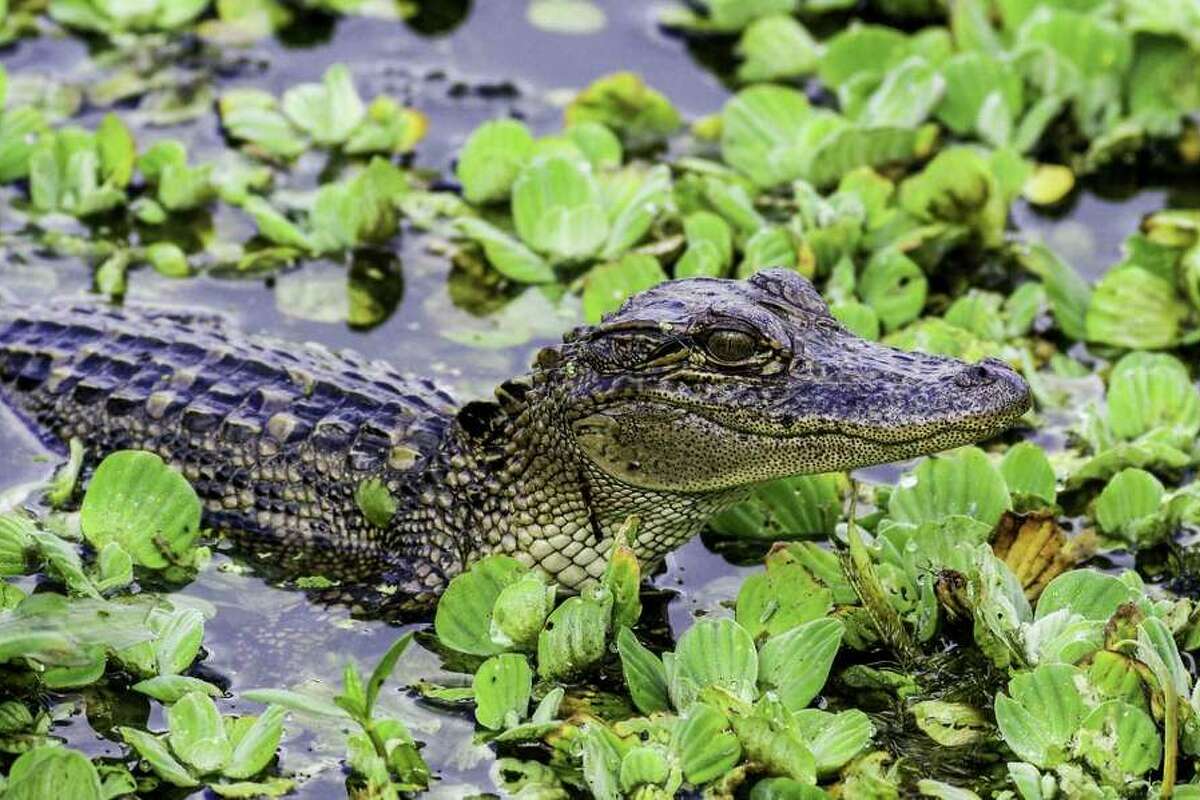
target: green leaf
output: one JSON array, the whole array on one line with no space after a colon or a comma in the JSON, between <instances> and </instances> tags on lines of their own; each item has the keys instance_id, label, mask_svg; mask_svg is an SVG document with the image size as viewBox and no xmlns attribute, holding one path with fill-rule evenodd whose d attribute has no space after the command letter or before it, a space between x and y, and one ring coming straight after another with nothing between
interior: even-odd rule
<instances>
[{"instance_id":1,"label":"green leaf","mask_svg":"<svg viewBox=\"0 0 1200 800\"><path fill-rule=\"evenodd\" d=\"M185 253L175 244L168 242L159 242L147 246L143 249L142 253L147 262L160 274L169 277L186 277L190 275L190 270Z\"/></svg>"},{"instance_id":2,"label":"green leaf","mask_svg":"<svg viewBox=\"0 0 1200 800\"><path fill-rule=\"evenodd\" d=\"M465 236L479 243L483 249L488 260L501 274L510 279L522 283L547 283L555 281L555 271L546 261L515 238L485 221L474 218L464 218L456 221L457 228Z\"/></svg>"},{"instance_id":3,"label":"green leaf","mask_svg":"<svg viewBox=\"0 0 1200 800\"><path fill-rule=\"evenodd\" d=\"M103 118L96 131L96 145L100 161L100 173L103 180L116 187L125 187L129 182L133 172L136 148L132 135L122 120L115 114L109 113Z\"/></svg>"},{"instance_id":4,"label":"green leaf","mask_svg":"<svg viewBox=\"0 0 1200 800\"><path fill-rule=\"evenodd\" d=\"M212 684L200 679L176 674L156 676L133 684L130 688L165 704L175 703L185 695L194 692L200 692L214 698L223 696L222 690Z\"/></svg>"},{"instance_id":5,"label":"green leaf","mask_svg":"<svg viewBox=\"0 0 1200 800\"><path fill-rule=\"evenodd\" d=\"M644 746L634 746L625 755L622 760L619 775L619 782L624 792L631 793L642 787L657 787L669 780L671 767L662 751L658 747Z\"/></svg>"},{"instance_id":6,"label":"green leaf","mask_svg":"<svg viewBox=\"0 0 1200 800\"><path fill-rule=\"evenodd\" d=\"M742 747L736 735L732 732L729 721L725 715L706 703L698 702L693 704L672 732L671 748L678 756L684 777L693 785L700 785L721 777L727 773L741 761Z\"/></svg>"},{"instance_id":7,"label":"green leaf","mask_svg":"<svg viewBox=\"0 0 1200 800\"><path fill-rule=\"evenodd\" d=\"M248 778L263 771L274 756L283 732L283 723L287 712L282 706L270 706L235 738L231 737L232 751L228 763L222 771L225 776L237 779ZM242 724L248 718L242 718L237 721Z\"/></svg>"},{"instance_id":8,"label":"green leaf","mask_svg":"<svg viewBox=\"0 0 1200 800\"><path fill-rule=\"evenodd\" d=\"M886 249L877 252L868 263L861 277L858 287L859 295L876 313L885 330L894 330L917 318L923 310L929 285L924 274L917 264L897 250Z\"/></svg>"},{"instance_id":9,"label":"green leaf","mask_svg":"<svg viewBox=\"0 0 1200 800\"><path fill-rule=\"evenodd\" d=\"M1041 7L1026 19L1016 39L1026 46L1043 43L1062 56L1085 76L1125 74L1131 64L1133 47L1132 36L1116 23L1096 15L1049 7Z\"/></svg>"},{"instance_id":10,"label":"green leaf","mask_svg":"<svg viewBox=\"0 0 1200 800\"><path fill-rule=\"evenodd\" d=\"M1187 305L1174 286L1151 272L1136 266L1125 266L1108 272L1095 287L1086 315L1087 340L1134 349L1157 349L1175 346L1183 332L1182 327L1190 312Z\"/></svg>"},{"instance_id":11,"label":"green leaf","mask_svg":"<svg viewBox=\"0 0 1200 800\"><path fill-rule=\"evenodd\" d=\"M309 143L303 132L296 128L279 109L279 104L273 96L266 92L255 89L233 89L222 94L218 104L223 126L232 138L250 143L252 150L267 156L288 159L294 158L308 149Z\"/></svg>"},{"instance_id":12,"label":"green leaf","mask_svg":"<svg viewBox=\"0 0 1200 800\"><path fill-rule=\"evenodd\" d=\"M639 242L649 230L655 219L666 207L670 199L671 184L670 169L666 164L660 164L643 172L635 168L629 168L618 173L606 176L601 185L605 199L610 226L610 230L600 255L604 260L617 258Z\"/></svg>"},{"instance_id":13,"label":"green leaf","mask_svg":"<svg viewBox=\"0 0 1200 800\"><path fill-rule=\"evenodd\" d=\"M1067 747L1084 716L1086 710L1076 684L1078 670L1070 664L1041 665L1032 671L1019 673L1010 680L1008 694L998 694L995 699L995 713L997 724L1006 743L1019 757L1040 767L1052 767L1064 762L1068 756Z\"/></svg>"},{"instance_id":14,"label":"green leaf","mask_svg":"<svg viewBox=\"0 0 1200 800\"><path fill-rule=\"evenodd\" d=\"M726 103L722 112L721 154L724 161L745 174L759 187L772 187L799 177L807 166L810 153L802 132L810 124L814 113L805 95L795 90L769 85L759 85L741 91Z\"/></svg>"},{"instance_id":15,"label":"green leaf","mask_svg":"<svg viewBox=\"0 0 1200 800\"><path fill-rule=\"evenodd\" d=\"M1117 578L1091 569L1078 569L1063 573L1050 582L1038 600L1035 619L1040 619L1062 609L1088 620L1107 621L1120 605L1135 599L1134 594L1126 584Z\"/></svg>"},{"instance_id":16,"label":"green leaf","mask_svg":"<svg viewBox=\"0 0 1200 800\"><path fill-rule=\"evenodd\" d=\"M882 168L911 161L918 157L924 146L923 138L929 136L930 128L914 129L890 126L868 128L839 126L838 120L818 117L808 131L813 142L809 147L812 153L802 174L818 187L830 187L847 175L862 167ZM833 128L829 133L822 128Z\"/></svg>"},{"instance_id":17,"label":"green leaf","mask_svg":"<svg viewBox=\"0 0 1200 800\"><path fill-rule=\"evenodd\" d=\"M396 639L380 659L373 670L366 687L364 708L367 716L371 716L381 689L393 672L398 661L411 644L414 635L410 632Z\"/></svg>"},{"instance_id":18,"label":"green leaf","mask_svg":"<svg viewBox=\"0 0 1200 800\"><path fill-rule=\"evenodd\" d=\"M474 676L473 687L476 706L475 711L476 720L483 726L492 730L499 730L516 725L526 717L532 689L533 673L524 657L516 654L502 654L488 659L480 667Z\"/></svg>"},{"instance_id":19,"label":"green leaf","mask_svg":"<svg viewBox=\"0 0 1200 800\"><path fill-rule=\"evenodd\" d=\"M460 652L474 655L489 656L503 652L505 648L497 644L491 637L493 608L503 589L512 584L529 571L527 567L509 556L495 555L486 557L452 580L438 603L434 625L438 637L442 644Z\"/></svg>"},{"instance_id":20,"label":"green leaf","mask_svg":"<svg viewBox=\"0 0 1200 800\"><path fill-rule=\"evenodd\" d=\"M733 249L733 233L729 225L721 216L709 211L700 210L690 213L683 221L687 249L674 266L674 276L678 278L703 276L712 277L723 277L732 263Z\"/></svg>"},{"instance_id":21,"label":"green leaf","mask_svg":"<svg viewBox=\"0 0 1200 800\"><path fill-rule=\"evenodd\" d=\"M258 703L278 705L289 711L309 716L326 717L349 721L349 717L343 709L324 698L301 692L279 689L252 689L241 692L241 696L247 700Z\"/></svg>"},{"instance_id":22,"label":"green leaf","mask_svg":"<svg viewBox=\"0 0 1200 800\"><path fill-rule=\"evenodd\" d=\"M946 82L945 96L936 111L938 119L959 136L966 136L975 131L985 105L994 113L1004 114L1011 124L1019 116L1024 104L1023 83L1020 74L1007 62L990 54L978 51L969 51L957 54L941 65L941 73ZM999 103L988 103L991 97L999 97Z\"/></svg>"},{"instance_id":23,"label":"green leaf","mask_svg":"<svg viewBox=\"0 0 1200 800\"><path fill-rule=\"evenodd\" d=\"M80 752L64 747L44 745L37 747L20 755L13 764L8 776L4 794L5 800L49 800L56 798L75 800L103 800L100 778L92 762Z\"/></svg>"},{"instance_id":24,"label":"green leaf","mask_svg":"<svg viewBox=\"0 0 1200 800\"><path fill-rule=\"evenodd\" d=\"M877 341L881 335L881 326L878 314L872 307L854 300L830 305L830 312L838 321L856 335L867 340Z\"/></svg>"},{"instance_id":25,"label":"green leaf","mask_svg":"<svg viewBox=\"0 0 1200 800\"><path fill-rule=\"evenodd\" d=\"M1151 473L1135 468L1127 468L1116 474L1109 482L1097 498L1095 508L1096 521L1104 532L1136 543L1147 522L1158 514L1162 508L1165 491L1162 485Z\"/></svg>"},{"instance_id":26,"label":"green leaf","mask_svg":"<svg viewBox=\"0 0 1200 800\"><path fill-rule=\"evenodd\" d=\"M282 110L294 124L307 133L320 145L329 146L343 144L365 117L365 108L355 88L349 69L343 64L334 64L325 73L321 84L309 83L297 85L284 93L281 102Z\"/></svg>"},{"instance_id":27,"label":"green leaf","mask_svg":"<svg viewBox=\"0 0 1200 800\"><path fill-rule=\"evenodd\" d=\"M986 246L995 247L1002 242L1009 204L988 163L980 153L967 147L952 147L943 150L919 173L904 180L900 187L900 206L923 221L937 221L964 226L972 230Z\"/></svg>"},{"instance_id":28,"label":"green leaf","mask_svg":"<svg viewBox=\"0 0 1200 800\"><path fill-rule=\"evenodd\" d=\"M790 711L798 711L806 707L824 686L845 630L843 623L833 618L822 618L801 624L781 634L772 636L763 644L759 657L759 685L764 690L774 690L785 707Z\"/></svg>"},{"instance_id":29,"label":"green leaf","mask_svg":"<svg viewBox=\"0 0 1200 800\"><path fill-rule=\"evenodd\" d=\"M629 628L621 627L617 637L617 648L620 656L624 678L634 703L641 712L648 715L656 712L670 710L666 671L661 660L641 644Z\"/></svg>"},{"instance_id":30,"label":"green leaf","mask_svg":"<svg viewBox=\"0 0 1200 800\"><path fill-rule=\"evenodd\" d=\"M611 617L613 598L606 588L595 586L585 589L580 596L569 598L550 615L538 640L537 653L538 673L541 678L553 680L576 674L603 658L606 652L605 644Z\"/></svg>"},{"instance_id":31,"label":"green leaf","mask_svg":"<svg viewBox=\"0 0 1200 800\"><path fill-rule=\"evenodd\" d=\"M42 111L32 107L23 106L5 110L0 116L0 183L7 183L25 177L29 174L31 156L40 137L48 128Z\"/></svg>"},{"instance_id":32,"label":"green leaf","mask_svg":"<svg viewBox=\"0 0 1200 800\"><path fill-rule=\"evenodd\" d=\"M563 114L568 127L588 121L599 122L615 132L630 149L638 150L658 143L679 128L681 121L679 113L665 96L647 85L639 75L633 72L617 72L597 79L574 98Z\"/></svg>"},{"instance_id":33,"label":"green leaf","mask_svg":"<svg viewBox=\"0 0 1200 800\"><path fill-rule=\"evenodd\" d=\"M1161 760L1162 744L1157 727L1149 715L1138 707L1119 700L1111 700L1096 707L1083 719L1078 736L1078 748L1084 759L1095 768L1106 782L1115 785L1125 784L1132 777L1141 776L1157 766Z\"/></svg>"},{"instance_id":34,"label":"green leaf","mask_svg":"<svg viewBox=\"0 0 1200 800\"><path fill-rule=\"evenodd\" d=\"M890 69L905 59L913 49L907 37L896 29L880 25L852 24L827 40L825 52L820 64L819 76L824 85L837 89L861 74L878 81Z\"/></svg>"},{"instance_id":35,"label":"green leaf","mask_svg":"<svg viewBox=\"0 0 1200 800\"><path fill-rule=\"evenodd\" d=\"M558 154L533 160L522 168L513 185L512 210L516 229L522 240L533 249L556 260L578 260L595 254L608 236L609 224L601 194L587 164Z\"/></svg>"},{"instance_id":36,"label":"green leaf","mask_svg":"<svg viewBox=\"0 0 1200 800\"><path fill-rule=\"evenodd\" d=\"M1056 477L1045 452L1033 442L1023 441L1012 447L1006 454L1000 465L999 470L1005 481L1011 494L1036 497L1052 505L1056 498Z\"/></svg>"},{"instance_id":37,"label":"green leaf","mask_svg":"<svg viewBox=\"0 0 1200 800\"><path fill-rule=\"evenodd\" d=\"M773 553L767 557L767 568L765 572L753 574L744 580L736 599L736 620L755 640L783 633L799 625L821 618L832 609L832 592L812 577L804 565Z\"/></svg>"},{"instance_id":38,"label":"green leaf","mask_svg":"<svg viewBox=\"0 0 1200 800\"><path fill-rule=\"evenodd\" d=\"M815 758L818 775L824 776L835 772L853 759L869 745L875 731L870 719L865 713L855 708L834 714L818 709L804 709L794 713L793 717Z\"/></svg>"},{"instance_id":39,"label":"green leaf","mask_svg":"<svg viewBox=\"0 0 1200 800\"><path fill-rule=\"evenodd\" d=\"M390 491L380 478L375 477L360 481L355 490L355 502L363 516L374 526L378 528L387 528L391 523L397 508L397 503Z\"/></svg>"},{"instance_id":40,"label":"green leaf","mask_svg":"<svg viewBox=\"0 0 1200 800\"><path fill-rule=\"evenodd\" d=\"M592 324L599 322L603 315L617 309L629 298L668 279L656 258L647 254L629 253L618 261L599 265L591 270L586 276L583 293L583 306L585 318Z\"/></svg>"},{"instance_id":41,"label":"green leaf","mask_svg":"<svg viewBox=\"0 0 1200 800\"><path fill-rule=\"evenodd\" d=\"M221 771L229 762L231 750L224 723L211 697L201 692L190 692L167 708L168 737L172 750L186 763L202 774Z\"/></svg>"},{"instance_id":42,"label":"green leaf","mask_svg":"<svg viewBox=\"0 0 1200 800\"><path fill-rule=\"evenodd\" d=\"M456 174L463 187L464 196L469 201L476 204L500 201L507 198L517 175L528 159L533 147L533 138L524 123L509 119L487 121L471 133L460 152L456 168Z\"/></svg>"},{"instance_id":43,"label":"green leaf","mask_svg":"<svg viewBox=\"0 0 1200 800\"><path fill-rule=\"evenodd\" d=\"M623 158L622 146L617 136L606 126L598 122L588 120L572 125L564 131L564 136L572 142L596 171L615 169L621 165Z\"/></svg>"},{"instance_id":44,"label":"green leaf","mask_svg":"<svg viewBox=\"0 0 1200 800\"><path fill-rule=\"evenodd\" d=\"M944 94L946 82L939 71L922 56L912 56L887 72L881 84L869 98L857 117L858 123L866 126L915 128L925 121L939 104Z\"/></svg>"},{"instance_id":45,"label":"green leaf","mask_svg":"<svg viewBox=\"0 0 1200 800\"><path fill-rule=\"evenodd\" d=\"M1133 439L1159 429L1167 429L1184 446L1200 432L1200 392L1192 382L1187 369L1182 362L1168 354L1128 353L1118 361L1110 374L1107 396L1108 413L1107 420L1114 434L1125 439Z\"/></svg>"},{"instance_id":46,"label":"green leaf","mask_svg":"<svg viewBox=\"0 0 1200 800\"><path fill-rule=\"evenodd\" d=\"M816 784L816 766L814 757L803 740L799 727L792 718L780 718L785 712L770 704L759 703L752 715L736 715L731 718L732 725L743 747L745 760L762 764L766 773L788 777L805 784Z\"/></svg>"},{"instance_id":47,"label":"green leaf","mask_svg":"<svg viewBox=\"0 0 1200 800\"><path fill-rule=\"evenodd\" d=\"M601 579L602 585L609 590L613 598L613 609L612 628L621 628L635 625L640 618L642 609L640 595L642 572L632 542L636 541L638 522L635 517L628 519L615 536L609 553L605 571Z\"/></svg>"},{"instance_id":48,"label":"green leaf","mask_svg":"<svg viewBox=\"0 0 1200 800\"><path fill-rule=\"evenodd\" d=\"M1009 492L1003 477L980 449L971 446L960 451L956 454L927 459L921 462L913 473L914 483L903 483L893 491L888 501L888 512L893 519L914 524L942 519L954 515L973 517L990 526L996 523L1005 510L1012 508Z\"/></svg>"},{"instance_id":49,"label":"green leaf","mask_svg":"<svg viewBox=\"0 0 1200 800\"><path fill-rule=\"evenodd\" d=\"M121 726L116 729L127 744L133 748L141 759L145 760L158 776L172 785L182 787L193 787L201 785L171 754L161 739L145 732L131 727Z\"/></svg>"},{"instance_id":50,"label":"green leaf","mask_svg":"<svg viewBox=\"0 0 1200 800\"><path fill-rule=\"evenodd\" d=\"M490 635L493 642L504 649L514 649L531 652L536 648L538 637L549 615L553 611L556 598L556 587L548 584L541 572L528 572L502 590L494 603Z\"/></svg>"},{"instance_id":51,"label":"green leaf","mask_svg":"<svg viewBox=\"0 0 1200 800\"><path fill-rule=\"evenodd\" d=\"M669 694L675 709L686 712L702 689L712 686L720 687L745 702L752 702L757 696L756 684L759 672L759 659L750 634L732 619L703 619L697 622L680 637L672 658L668 661L664 658L668 679Z\"/></svg>"},{"instance_id":52,"label":"green leaf","mask_svg":"<svg viewBox=\"0 0 1200 800\"><path fill-rule=\"evenodd\" d=\"M97 468L86 490L81 508L80 523L84 535L93 546L99 548L115 540L131 555L137 564L159 570L171 564L190 564L195 556L194 545L199 533L201 505L195 492L179 472L165 464L160 457L152 453L137 451L120 451L107 456Z\"/></svg>"},{"instance_id":53,"label":"green leaf","mask_svg":"<svg viewBox=\"0 0 1200 800\"><path fill-rule=\"evenodd\" d=\"M820 53L819 45L805 27L791 16L785 14L760 17L745 28L734 51L743 62L737 70L738 79L747 83L802 76L814 71L819 61Z\"/></svg>"},{"instance_id":54,"label":"green leaf","mask_svg":"<svg viewBox=\"0 0 1200 800\"><path fill-rule=\"evenodd\" d=\"M282 797L293 792L296 787L296 782L290 778L273 777L261 782L244 781L228 783L211 783L208 788L219 797L241 800L247 800L265 797Z\"/></svg>"},{"instance_id":55,"label":"green leaf","mask_svg":"<svg viewBox=\"0 0 1200 800\"><path fill-rule=\"evenodd\" d=\"M197 609L183 608L175 611L170 615L154 644L154 653L157 669L160 674L177 674L188 668L197 657L202 642L204 631L204 615Z\"/></svg>"},{"instance_id":56,"label":"green leaf","mask_svg":"<svg viewBox=\"0 0 1200 800\"><path fill-rule=\"evenodd\" d=\"M1046 293L1052 304L1055 318L1062 332L1071 338L1080 341L1087 339L1087 327L1086 318L1091 300L1092 290L1088 283L1069 265L1048 248L1039 244L1018 250L1018 257L1025 268L1044 281Z\"/></svg>"}]
</instances>

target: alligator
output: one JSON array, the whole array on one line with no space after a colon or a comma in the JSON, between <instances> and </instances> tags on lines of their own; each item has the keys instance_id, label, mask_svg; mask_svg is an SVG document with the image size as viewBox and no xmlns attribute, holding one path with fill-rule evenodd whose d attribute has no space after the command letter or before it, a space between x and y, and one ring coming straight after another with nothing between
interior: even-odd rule
<instances>
[{"instance_id":1,"label":"alligator","mask_svg":"<svg viewBox=\"0 0 1200 800\"><path fill-rule=\"evenodd\" d=\"M669 281L634 296L596 325L578 327L536 354L530 373L500 384L493 399L460 404L438 385L357 355L240 333L221 317L160 308L119 308L92 302L0 307L0 398L50 447L78 438L91 460L121 449L153 450L184 473L204 503L206 525L273 546L283 561L304 552L306 568L327 570L345 582L377 585L415 607L430 604L453 577L484 554L507 553L574 590L602 574L615 533L630 515L641 519L633 547L649 567L700 531L710 517L746 496L755 484L793 475L847 470L915 457L986 439L1004 430L1031 407L1028 385L1001 360L975 363L895 349L857 337L837 321L811 283L794 271L769 268L743 280L700 278ZM387 514L364 507L362 487L374 486Z\"/></svg>"}]
</instances>

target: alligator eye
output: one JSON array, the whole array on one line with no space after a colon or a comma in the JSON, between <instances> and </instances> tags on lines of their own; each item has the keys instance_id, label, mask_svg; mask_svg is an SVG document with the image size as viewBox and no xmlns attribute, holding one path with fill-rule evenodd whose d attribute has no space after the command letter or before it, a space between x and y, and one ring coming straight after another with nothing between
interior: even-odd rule
<instances>
[{"instance_id":1,"label":"alligator eye","mask_svg":"<svg viewBox=\"0 0 1200 800\"><path fill-rule=\"evenodd\" d=\"M742 362L754 355L757 345L755 338L751 335L742 331L729 329L718 329L709 334L705 342L708 354L716 361L729 364Z\"/></svg>"}]
</instances>

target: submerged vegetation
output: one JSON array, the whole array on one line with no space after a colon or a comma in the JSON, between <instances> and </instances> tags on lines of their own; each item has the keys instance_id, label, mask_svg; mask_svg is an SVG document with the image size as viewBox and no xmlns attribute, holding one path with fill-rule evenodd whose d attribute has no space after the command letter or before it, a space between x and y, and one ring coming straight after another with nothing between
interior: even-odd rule
<instances>
[{"instance_id":1,"label":"submerged vegetation","mask_svg":"<svg viewBox=\"0 0 1200 800\"><path fill-rule=\"evenodd\" d=\"M432 254L449 265L449 302L468 313L434 332L467 352L521 348L613 310L628 296L672 277L744 277L765 266L788 266L813 280L842 324L870 340L973 360L995 356L1022 370L1038 401L1019 429L997 441L908 464L902 474L816 475L769 484L712 521L706 543L755 569L713 593L697 583L697 618L668 615L629 546L615 547L602 580L569 598L512 558L488 557L452 581L430 626L376 632L390 643L372 668L347 662L334 687L282 673L252 688L205 665L220 612L193 587L217 571L250 582L215 532L201 530L200 502L185 478L150 453L117 452L83 476L78 448L53 478L0 497L0 796L9 799L301 795L316 775L332 772L355 799L498 791L521 797L662 798L693 789L710 798L1200 798L1200 599L1199 526L1200 198L1180 184L1126 232L1119 259L1097 274L1071 239L1043 240L1018 223L1063 213L1085 193L1123 175L1145 188L1200 175L1200 4L1191 0L709 0L658 9L660 29L709 63L729 91L723 106L687 115L649 75L598 63L590 85L531 99L533 114L495 111L462 137L438 131L439 105L340 62L263 89L246 63L352 16L439 36L459 22L467 6L387 0L0 0L0 40L11 54L54 38L87 44L86 75L59 74L46 62L0 70L0 239L6 252L0 280L46 260L86 265L94 292L146 298L177 280L265 280L284 316L367 331L389 321L405 293L394 252ZM532 0L525 15L548 36L596 35L616 13L584 0ZM473 725L474 739L429 755L440 731L417 726L413 709ZM324 576L291 576L285 585L321 595ZM459 785L443 777L482 762L487 775ZM392 499L364 484L363 509Z\"/></svg>"}]
</instances>

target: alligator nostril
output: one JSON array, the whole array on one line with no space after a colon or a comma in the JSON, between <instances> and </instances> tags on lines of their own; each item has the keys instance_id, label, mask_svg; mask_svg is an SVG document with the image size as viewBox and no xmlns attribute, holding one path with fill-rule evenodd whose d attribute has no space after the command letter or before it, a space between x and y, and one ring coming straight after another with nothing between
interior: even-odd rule
<instances>
[{"instance_id":1,"label":"alligator nostril","mask_svg":"<svg viewBox=\"0 0 1200 800\"><path fill-rule=\"evenodd\" d=\"M966 367L958 372L954 378L956 384L965 388L969 388L987 385L997 380L999 374L994 365L988 364L987 361Z\"/></svg>"}]
</instances>

